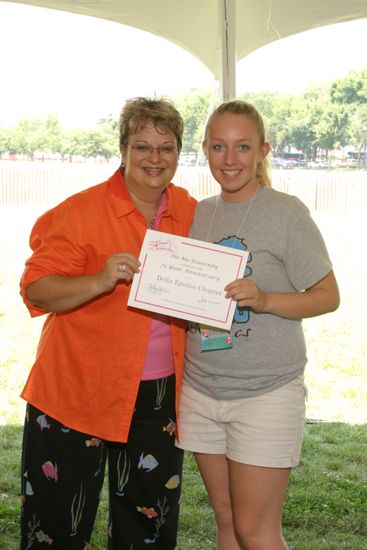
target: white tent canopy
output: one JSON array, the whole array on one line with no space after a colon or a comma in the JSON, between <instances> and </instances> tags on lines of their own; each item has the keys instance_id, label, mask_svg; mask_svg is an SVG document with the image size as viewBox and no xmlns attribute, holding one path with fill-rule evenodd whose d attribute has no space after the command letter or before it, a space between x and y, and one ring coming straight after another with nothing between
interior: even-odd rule
<instances>
[{"instance_id":1,"label":"white tent canopy","mask_svg":"<svg viewBox=\"0 0 367 550\"><path fill-rule=\"evenodd\" d=\"M235 62L255 50L275 40L318 27L367 17L367 0L129 0L14 0L18 3L56 9L109 20L144 30L164 38L184 48L205 64L222 85L222 98L227 99L235 96Z\"/></svg>"}]
</instances>

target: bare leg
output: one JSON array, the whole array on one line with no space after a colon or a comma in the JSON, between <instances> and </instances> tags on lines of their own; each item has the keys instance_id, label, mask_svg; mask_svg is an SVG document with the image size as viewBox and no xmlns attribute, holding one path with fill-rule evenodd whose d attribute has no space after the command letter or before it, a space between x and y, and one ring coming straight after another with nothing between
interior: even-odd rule
<instances>
[{"instance_id":1,"label":"bare leg","mask_svg":"<svg viewBox=\"0 0 367 550\"><path fill-rule=\"evenodd\" d=\"M289 468L269 468L246 465L228 460L230 493L231 497L234 527L239 546L242 550L286 550L287 546L282 536L281 521L282 508L287 488L290 472Z\"/></svg>"},{"instance_id":2,"label":"bare leg","mask_svg":"<svg viewBox=\"0 0 367 550\"><path fill-rule=\"evenodd\" d=\"M230 495L229 491L228 462L225 455L216 455L196 453L195 457L202 477L208 493L209 498L214 509L217 528L217 550L240 550L241 548L236 540L233 523Z\"/></svg>"}]
</instances>

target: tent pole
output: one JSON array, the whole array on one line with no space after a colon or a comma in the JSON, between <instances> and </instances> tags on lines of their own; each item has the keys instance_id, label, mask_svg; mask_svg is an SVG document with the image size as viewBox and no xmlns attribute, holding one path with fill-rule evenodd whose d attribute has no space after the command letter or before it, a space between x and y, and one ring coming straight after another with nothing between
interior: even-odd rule
<instances>
[{"instance_id":1,"label":"tent pole","mask_svg":"<svg viewBox=\"0 0 367 550\"><path fill-rule=\"evenodd\" d=\"M220 47L221 63L220 88L220 97L221 101L228 101L234 99L236 95L235 69L236 65L236 52L235 45L236 41L235 32L235 0L219 0L220 27L221 49Z\"/></svg>"}]
</instances>

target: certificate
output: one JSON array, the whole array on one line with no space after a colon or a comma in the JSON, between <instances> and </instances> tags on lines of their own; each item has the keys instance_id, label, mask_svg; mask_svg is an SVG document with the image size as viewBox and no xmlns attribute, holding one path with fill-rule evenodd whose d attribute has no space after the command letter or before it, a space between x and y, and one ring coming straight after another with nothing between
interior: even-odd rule
<instances>
[{"instance_id":1,"label":"certificate","mask_svg":"<svg viewBox=\"0 0 367 550\"><path fill-rule=\"evenodd\" d=\"M140 272L134 276L127 305L134 307L199 323L226 330L230 329L237 301L226 298L224 288L228 283L243 276L249 252L197 240L151 230L147 230L139 258L141 263Z\"/></svg>"}]
</instances>

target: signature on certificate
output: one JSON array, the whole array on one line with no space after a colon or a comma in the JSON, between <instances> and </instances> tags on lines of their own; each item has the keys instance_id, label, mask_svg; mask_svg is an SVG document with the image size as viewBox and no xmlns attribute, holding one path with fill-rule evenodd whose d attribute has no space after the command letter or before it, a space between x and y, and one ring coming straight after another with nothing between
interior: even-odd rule
<instances>
[{"instance_id":1,"label":"signature on certificate","mask_svg":"<svg viewBox=\"0 0 367 550\"><path fill-rule=\"evenodd\" d=\"M219 305L221 304L217 301L208 299L209 298L203 297L197 302L200 304L208 304L215 305Z\"/></svg>"},{"instance_id":2,"label":"signature on certificate","mask_svg":"<svg viewBox=\"0 0 367 550\"><path fill-rule=\"evenodd\" d=\"M160 295L168 292L168 290L161 286L151 283L149 284L148 284L146 288L147 292L148 292L152 294L156 294Z\"/></svg>"}]
</instances>

